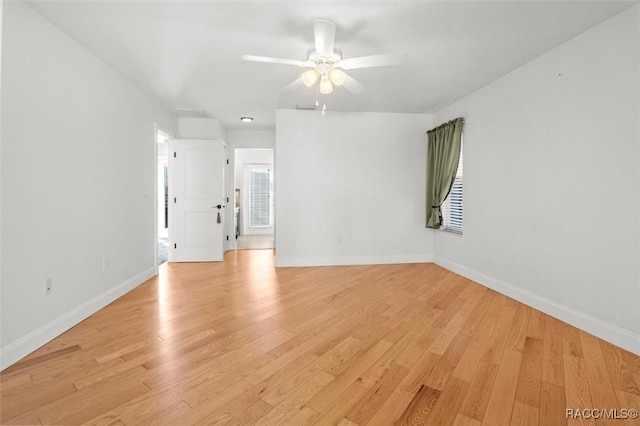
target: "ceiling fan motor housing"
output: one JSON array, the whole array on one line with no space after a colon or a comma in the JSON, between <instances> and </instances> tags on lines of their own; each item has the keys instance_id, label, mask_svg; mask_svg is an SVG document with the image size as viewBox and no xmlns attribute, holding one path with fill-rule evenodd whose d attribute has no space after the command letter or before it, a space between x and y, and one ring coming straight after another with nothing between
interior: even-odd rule
<instances>
[{"instance_id":1,"label":"ceiling fan motor housing","mask_svg":"<svg viewBox=\"0 0 640 426\"><path fill-rule=\"evenodd\" d=\"M333 54L330 56L323 56L319 54L314 50L310 49L307 56L309 62L316 64L316 68L320 63L327 63L333 65L337 64L342 58L342 52L334 48Z\"/></svg>"}]
</instances>

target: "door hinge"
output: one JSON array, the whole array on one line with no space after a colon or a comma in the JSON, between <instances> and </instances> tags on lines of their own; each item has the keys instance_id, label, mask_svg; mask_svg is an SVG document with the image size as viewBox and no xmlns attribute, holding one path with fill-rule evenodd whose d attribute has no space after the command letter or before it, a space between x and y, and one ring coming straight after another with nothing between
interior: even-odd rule
<instances>
[{"instance_id":1,"label":"door hinge","mask_svg":"<svg viewBox=\"0 0 640 426\"><path fill-rule=\"evenodd\" d=\"M229 237L227 234L226 239L228 241L229 241Z\"/></svg>"},{"instance_id":2,"label":"door hinge","mask_svg":"<svg viewBox=\"0 0 640 426\"><path fill-rule=\"evenodd\" d=\"M174 203L177 203L177 200L175 196L174 199Z\"/></svg>"},{"instance_id":3,"label":"door hinge","mask_svg":"<svg viewBox=\"0 0 640 426\"><path fill-rule=\"evenodd\" d=\"M229 165L229 159L226 159L226 164Z\"/></svg>"},{"instance_id":4,"label":"door hinge","mask_svg":"<svg viewBox=\"0 0 640 426\"><path fill-rule=\"evenodd\" d=\"M177 244L174 243L174 249L177 249Z\"/></svg>"},{"instance_id":5,"label":"door hinge","mask_svg":"<svg viewBox=\"0 0 640 426\"><path fill-rule=\"evenodd\" d=\"M229 197L227 197L226 200L226 202L229 202Z\"/></svg>"},{"instance_id":6,"label":"door hinge","mask_svg":"<svg viewBox=\"0 0 640 426\"><path fill-rule=\"evenodd\" d=\"M174 158L176 158L176 152L174 152L173 155Z\"/></svg>"}]
</instances>

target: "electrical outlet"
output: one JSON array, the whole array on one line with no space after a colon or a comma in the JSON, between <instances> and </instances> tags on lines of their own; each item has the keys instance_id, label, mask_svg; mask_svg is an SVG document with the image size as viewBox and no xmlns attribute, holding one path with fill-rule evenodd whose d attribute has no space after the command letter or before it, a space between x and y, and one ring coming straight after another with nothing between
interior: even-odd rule
<instances>
[{"instance_id":1,"label":"electrical outlet","mask_svg":"<svg viewBox=\"0 0 640 426\"><path fill-rule=\"evenodd\" d=\"M103 273L110 269L110 261L109 257L103 257L102 262Z\"/></svg>"},{"instance_id":2,"label":"electrical outlet","mask_svg":"<svg viewBox=\"0 0 640 426\"><path fill-rule=\"evenodd\" d=\"M52 293L53 289L53 281L50 277L45 280L44 295L48 295Z\"/></svg>"}]
</instances>

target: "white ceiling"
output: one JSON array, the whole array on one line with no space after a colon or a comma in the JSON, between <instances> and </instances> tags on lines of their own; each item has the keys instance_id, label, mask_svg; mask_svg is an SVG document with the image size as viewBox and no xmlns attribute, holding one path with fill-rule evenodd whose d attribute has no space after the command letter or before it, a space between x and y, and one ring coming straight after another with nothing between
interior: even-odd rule
<instances>
[{"instance_id":1,"label":"white ceiling","mask_svg":"<svg viewBox=\"0 0 640 426\"><path fill-rule=\"evenodd\" d=\"M230 129L274 128L276 108L293 108L297 105L315 103L316 90L302 86L285 88L299 76L302 69L292 66L241 61L240 55L248 54L304 60L313 43L312 19L325 18L337 23L336 46L347 58L388 52L406 52L410 58L407 64L394 67L351 70L350 74L368 89L358 96L338 87L332 94L319 97L329 110L370 111L415 113L434 112L518 67L578 34L638 2L594 1L386 1L193 1L169 1L58 1L28 2L34 9L169 108L196 108L218 118ZM246 114L256 118L249 126L238 120Z\"/></svg>"}]
</instances>

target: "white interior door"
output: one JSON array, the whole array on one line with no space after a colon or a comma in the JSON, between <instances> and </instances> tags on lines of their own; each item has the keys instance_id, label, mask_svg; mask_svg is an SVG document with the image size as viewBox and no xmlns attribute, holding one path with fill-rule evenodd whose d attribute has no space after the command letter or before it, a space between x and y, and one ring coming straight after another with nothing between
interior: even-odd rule
<instances>
[{"instance_id":1,"label":"white interior door","mask_svg":"<svg viewBox=\"0 0 640 426\"><path fill-rule=\"evenodd\" d=\"M169 215L173 220L170 230L170 248L172 255L170 260L178 262L223 261L223 242L225 210L224 187L224 166L225 156L222 142L210 140L172 140L170 144L169 172L170 180L170 206L174 213Z\"/></svg>"}]
</instances>

